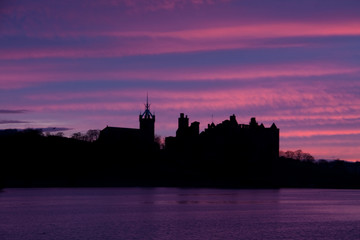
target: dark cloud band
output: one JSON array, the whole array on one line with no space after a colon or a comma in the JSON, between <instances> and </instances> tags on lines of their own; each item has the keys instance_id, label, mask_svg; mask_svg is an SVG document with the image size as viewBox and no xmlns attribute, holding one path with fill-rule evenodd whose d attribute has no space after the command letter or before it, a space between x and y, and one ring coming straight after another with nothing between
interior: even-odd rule
<instances>
[{"instance_id":1,"label":"dark cloud band","mask_svg":"<svg viewBox=\"0 0 360 240\"><path fill-rule=\"evenodd\" d=\"M24 123L28 123L30 122L15 120L0 120L0 124L15 124Z\"/></svg>"},{"instance_id":2,"label":"dark cloud band","mask_svg":"<svg viewBox=\"0 0 360 240\"><path fill-rule=\"evenodd\" d=\"M0 109L0 114L15 114L24 113L28 111L26 110L14 110L4 109Z\"/></svg>"}]
</instances>

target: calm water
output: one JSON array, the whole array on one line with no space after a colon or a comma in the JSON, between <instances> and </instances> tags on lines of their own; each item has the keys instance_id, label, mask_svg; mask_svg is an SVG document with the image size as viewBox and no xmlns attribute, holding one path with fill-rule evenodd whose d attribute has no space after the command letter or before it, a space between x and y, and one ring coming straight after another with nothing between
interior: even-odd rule
<instances>
[{"instance_id":1,"label":"calm water","mask_svg":"<svg viewBox=\"0 0 360 240\"><path fill-rule=\"evenodd\" d=\"M189 239L193 240L226 239L360 239L360 190L294 190L290 189L278 190L225 190L203 189L176 189L156 188L152 189L130 188L107 188L103 189L89 188L87 189L6 189L0 193L0 240L30 240L53 239L69 240L96 239Z\"/></svg>"}]
</instances>

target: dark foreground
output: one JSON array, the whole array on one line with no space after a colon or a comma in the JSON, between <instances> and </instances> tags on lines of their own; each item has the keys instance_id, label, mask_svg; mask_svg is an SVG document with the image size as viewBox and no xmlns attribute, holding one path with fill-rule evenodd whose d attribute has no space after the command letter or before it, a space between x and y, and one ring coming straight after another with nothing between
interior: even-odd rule
<instances>
[{"instance_id":1,"label":"dark foreground","mask_svg":"<svg viewBox=\"0 0 360 240\"><path fill-rule=\"evenodd\" d=\"M122 146L87 142L67 138L51 136L45 137L37 134L29 133L23 135L0 137L2 156L0 162L0 183L2 188L13 187L172 187L247 188L360 188L360 163L353 163L342 161L322 161L318 162L310 161L303 161L281 157L277 159L251 159L251 156L244 156L233 148L227 151L210 149L172 152L173 151L160 150L158 146Z\"/></svg>"}]
</instances>

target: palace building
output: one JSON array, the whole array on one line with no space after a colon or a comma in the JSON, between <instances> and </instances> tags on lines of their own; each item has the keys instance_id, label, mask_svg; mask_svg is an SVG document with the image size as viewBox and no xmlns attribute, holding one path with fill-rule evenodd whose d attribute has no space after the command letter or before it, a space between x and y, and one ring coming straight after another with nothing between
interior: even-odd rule
<instances>
[{"instance_id":1,"label":"palace building","mask_svg":"<svg viewBox=\"0 0 360 240\"><path fill-rule=\"evenodd\" d=\"M268 129L262 124L258 124L255 118L251 118L249 124L238 124L235 114L229 117L231 118L216 125L214 123L208 124L208 126L203 132L199 133L199 122L192 122L189 126L189 121L188 116L181 113L178 122L178 128L176 132L176 137L167 137L165 140L165 148L170 151L180 151L202 152L202 155L217 156L225 156L231 158L240 158L253 161L270 159L271 160L276 160L279 156L279 130L274 122Z\"/></svg>"}]
</instances>

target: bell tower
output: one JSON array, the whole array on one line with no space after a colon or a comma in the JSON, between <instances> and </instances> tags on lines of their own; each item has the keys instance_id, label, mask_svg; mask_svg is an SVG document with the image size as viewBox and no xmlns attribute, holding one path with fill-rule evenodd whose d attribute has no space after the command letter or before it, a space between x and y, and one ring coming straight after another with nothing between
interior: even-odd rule
<instances>
[{"instance_id":1,"label":"bell tower","mask_svg":"<svg viewBox=\"0 0 360 240\"><path fill-rule=\"evenodd\" d=\"M146 104L144 104L145 106L145 111L141 114L139 116L140 130L145 140L149 142L153 142L154 141L155 129L155 115L150 112L150 105L148 101L148 96L147 94Z\"/></svg>"}]
</instances>

